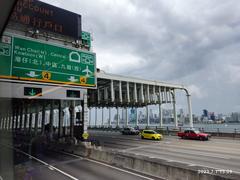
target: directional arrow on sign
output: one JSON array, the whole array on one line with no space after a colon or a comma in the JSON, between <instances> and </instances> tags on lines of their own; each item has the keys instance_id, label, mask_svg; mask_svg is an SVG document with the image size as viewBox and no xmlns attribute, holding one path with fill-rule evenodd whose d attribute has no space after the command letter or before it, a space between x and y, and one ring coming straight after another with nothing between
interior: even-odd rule
<instances>
[{"instance_id":1,"label":"directional arrow on sign","mask_svg":"<svg viewBox=\"0 0 240 180\"><path fill-rule=\"evenodd\" d=\"M28 76L33 78L38 76L40 76L36 74L35 71L30 71L30 72L26 74Z\"/></svg>"},{"instance_id":2,"label":"directional arrow on sign","mask_svg":"<svg viewBox=\"0 0 240 180\"><path fill-rule=\"evenodd\" d=\"M74 77L75 76L70 76L70 78L68 80L72 82L77 82L79 80Z\"/></svg>"},{"instance_id":3,"label":"directional arrow on sign","mask_svg":"<svg viewBox=\"0 0 240 180\"><path fill-rule=\"evenodd\" d=\"M35 96L36 94L36 92L32 89L29 93L30 96Z\"/></svg>"}]
</instances>

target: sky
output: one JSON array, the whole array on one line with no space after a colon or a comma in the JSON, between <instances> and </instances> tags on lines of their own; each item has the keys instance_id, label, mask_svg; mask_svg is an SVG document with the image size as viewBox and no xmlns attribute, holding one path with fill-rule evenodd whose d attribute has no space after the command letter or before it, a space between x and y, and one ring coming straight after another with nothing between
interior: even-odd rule
<instances>
[{"instance_id":1,"label":"sky","mask_svg":"<svg viewBox=\"0 0 240 180\"><path fill-rule=\"evenodd\" d=\"M232 112L240 112L240 1L237 0L147 0L43 0L43 1L82 15L82 29L92 33L93 39L93 50L97 56L97 67L109 73L132 76L146 79L164 81L173 83L186 85L189 89L192 96L193 112L200 115L203 109L207 109L212 112L226 114ZM186 108L187 103L184 93L178 93L178 108Z\"/></svg>"}]
</instances>

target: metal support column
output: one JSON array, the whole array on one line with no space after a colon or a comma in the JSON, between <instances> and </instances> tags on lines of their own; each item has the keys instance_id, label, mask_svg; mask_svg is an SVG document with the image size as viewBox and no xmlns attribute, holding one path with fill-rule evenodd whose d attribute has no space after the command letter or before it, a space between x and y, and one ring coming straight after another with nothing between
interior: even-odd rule
<instances>
[{"instance_id":1,"label":"metal support column","mask_svg":"<svg viewBox=\"0 0 240 180\"><path fill-rule=\"evenodd\" d=\"M166 87L164 87L164 98L166 104L168 101L168 97Z\"/></svg>"},{"instance_id":2,"label":"metal support column","mask_svg":"<svg viewBox=\"0 0 240 180\"><path fill-rule=\"evenodd\" d=\"M16 130L17 128L18 130L19 122L19 108L16 108L16 109L15 113L16 111L15 118L15 125L14 125ZM13 121L14 123L14 119L13 117Z\"/></svg>"},{"instance_id":3,"label":"metal support column","mask_svg":"<svg viewBox=\"0 0 240 180\"><path fill-rule=\"evenodd\" d=\"M156 88L154 84L153 89L153 95L152 98L153 96L152 100L153 98L153 103L156 103Z\"/></svg>"},{"instance_id":4,"label":"metal support column","mask_svg":"<svg viewBox=\"0 0 240 180\"><path fill-rule=\"evenodd\" d=\"M43 135L45 132L45 124L46 110L46 104L44 100L42 102L42 115L41 128L41 134Z\"/></svg>"},{"instance_id":5,"label":"metal support column","mask_svg":"<svg viewBox=\"0 0 240 180\"><path fill-rule=\"evenodd\" d=\"M90 107L88 112L89 114L89 124L88 122L90 128L91 126L91 107Z\"/></svg>"},{"instance_id":6,"label":"metal support column","mask_svg":"<svg viewBox=\"0 0 240 180\"><path fill-rule=\"evenodd\" d=\"M137 95L137 85L138 84L134 83L134 102L137 103L138 102Z\"/></svg>"},{"instance_id":7,"label":"metal support column","mask_svg":"<svg viewBox=\"0 0 240 180\"><path fill-rule=\"evenodd\" d=\"M160 122L160 127L163 127L163 122L162 113L162 109L161 105L163 104L159 103L159 122L160 120L159 124Z\"/></svg>"},{"instance_id":8,"label":"metal support column","mask_svg":"<svg viewBox=\"0 0 240 180\"><path fill-rule=\"evenodd\" d=\"M109 106L109 121L108 124L110 128L111 126L111 108Z\"/></svg>"},{"instance_id":9,"label":"metal support column","mask_svg":"<svg viewBox=\"0 0 240 180\"><path fill-rule=\"evenodd\" d=\"M59 110L58 114L59 118L58 127L58 137L61 138L63 134L63 101L61 100L59 100L59 105L58 110Z\"/></svg>"},{"instance_id":10,"label":"metal support column","mask_svg":"<svg viewBox=\"0 0 240 180\"><path fill-rule=\"evenodd\" d=\"M126 127L128 127L129 121L128 111L128 107L124 108L126 109Z\"/></svg>"},{"instance_id":11,"label":"metal support column","mask_svg":"<svg viewBox=\"0 0 240 180\"><path fill-rule=\"evenodd\" d=\"M144 97L143 84L141 84L141 100L143 104L144 102Z\"/></svg>"},{"instance_id":12,"label":"metal support column","mask_svg":"<svg viewBox=\"0 0 240 180\"><path fill-rule=\"evenodd\" d=\"M122 83L123 82L119 81L119 100L121 104L122 102Z\"/></svg>"},{"instance_id":13,"label":"metal support column","mask_svg":"<svg viewBox=\"0 0 240 180\"><path fill-rule=\"evenodd\" d=\"M129 82L126 82L127 94L127 103L130 103L130 97L129 86Z\"/></svg>"},{"instance_id":14,"label":"metal support column","mask_svg":"<svg viewBox=\"0 0 240 180\"><path fill-rule=\"evenodd\" d=\"M150 106L146 105L146 110L147 122L147 126L148 128L150 124L149 113L149 107Z\"/></svg>"},{"instance_id":15,"label":"metal support column","mask_svg":"<svg viewBox=\"0 0 240 180\"><path fill-rule=\"evenodd\" d=\"M173 90L172 95L173 110L174 120L175 128L178 128L178 122L176 108L176 103L175 90Z\"/></svg>"},{"instance_id":16,"label":"metal support column","mask_svg":"<svg viewBox=\"0 0 240 180\"><path fill-rule=\"evenodd\" d=\"M70 112L70 137L73 137L74 135L74 129L75 115L75 100L73 100L71 101ZM82 106L82 108L82 113L84 110Z\"/></svg>"},{"instance_id":17,"label":"metal support column","mask_svg":"<svg viewBox=\"0 0 240 180\"><path fill-rule=\"evenodd\" d=\"M24 121L24 129L25 133L27 131L27 127L28 113L28 106L29 105L25 104L25 108Z\"/></svg>"},{"instance_id":18,"label":"metal support column","mask_svg":"<svg viewBox=\"0 0 240 180\"><path fill-rule=\"evenodd\" d=\"M102 121L101 125L103 128L104 124L104 107L102 107Z\"/></svg>"},{"instance_id":19,"label":"metal support column","mask_svg":"<svg viewBox=\"0 0 240 180\"><path fill-rule=\"evenodd\" d=\"M38 127L39 113L39 107L37 103L36 106L35 113L35 117L34 130L34 135L36 136L38 133Z\"/></svg>"},{"instance_id":20,"label":"metal support column","mask_svg":"<svg viewBox=\"0 0 240 180\"><path fill-rule=\"evenodd\" d=\"M137 128L139 124L138 121L138 108L136 106L136 126Z\"/></svg>"},{"instance_id":21,"label":"metal support column","mask_svg":"<svg viewBox=\"0 0 240 180\"><path fill-rule=\"evenodd\" d=\"M120 117L119 112L119 107L117 107L117 127L119 127L119 121Z\"/></svg>"},{"instance_id":22,"label":"metal support column","mask_svg":"<svg viewBox=\"0 0 240 180\"><path fill-rule=\"evenodd\" d=\"M114 86L113 80L111 80L111 102L114 102L115 101L115 97Z\"/></svg>"},{"instance_id":23,"label":"metal support column","mask_svg":"<svg viewBox=\"0 0 240 180\"><path fill-rule=\"evenodd\" d=\"M21 104L20 111L19 125L19 130L21 131L22 130L23 116L23 104Z\"/></svg>"},{"instance_id":24,"label":"metal support column","mask_svg":"<svg viewBox=\"0 0 240 180\"><path fill-rule=\"evenodd\" d=\"M97 127L97 117L98 119L97 112L97 107L95 107L95 127Z\"/></svg>"},{"instance_id":25,"label":"metal support column","mask_svg":"<svg viewBox=\"0 0 240 180\"><path fill-rule=\"evenodd\" d=\"M49 126L50 124L49 129L49 136L51 140L53 136L53 122L54 118L53 120L54 116L54 100L51 100L50 103L50 113Z\"/></svg>"},{"instance_id":26,"label":"metal support column","mask_svg":"<svg viewBox=\"0 0 240 180\"><path fill-rule=\"evenodd\" d=\"M122 122L124 127L124 118L125 116L124 111L124 107L122 107Z\"/></svg>"},{"instance_id":27,"label":"metal support column","mask_svg":"<svg viewBox=\"0 0 240 180\"><path fill-rule=\"evenodd\" d=\"M32 124L33 114L34 113L30 112L29 117L29 123L28 128L30 129L28 129L30 136L32 133Z\"/></svg>"},{"instance_id":28,"label":"metal support column","mask_svg":"<svg viewBox=\"0 0 240 180\"><path fill-rule=\"evenodd\" d=\"M147 87L147 103L150 103L150 88L148 84Z\"/></svg>"},{"instance_id":29,"label":"metal support column","mask_svg":"<svg viewBox=\"0 0 240 180\"><path fill-rule=\"evenodd\" d=\"M163 121L162 112L162 106L161 108L162 104L162 96L161 89L159 86L159 119L160 127L164 126L163 125Z\"/></svg>"},{"instance_id":30,"label":"metal support column","mask_svg":"<svg viewBox=\"0 0 240 180\"><path fill-rule=\"evenodd\" d=\"M188 107L189 117L189 124L190 128L193 128L193 124L192 113L191 98L191 95L189 94L187 94Z\"/></svg>"}]
</instances>

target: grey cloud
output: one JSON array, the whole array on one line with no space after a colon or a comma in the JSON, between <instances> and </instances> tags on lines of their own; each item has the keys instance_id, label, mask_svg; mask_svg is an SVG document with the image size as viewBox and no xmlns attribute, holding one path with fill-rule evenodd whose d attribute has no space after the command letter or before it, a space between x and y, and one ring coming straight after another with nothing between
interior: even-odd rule
<instances>
[{"instance_id":1,"label":"grey cloud","mask_svg":"<svg viewBox=\"0 0 240 180\"><path fill-rule=\"evenodd\" d=\"M235 107L239 107L240 97L236 91L239 87L238 81L239 76L234 77L233 70L236 74L240 66L240 40L240 2L236 0L222 0L204 1L200 0L172 1L163 1L129 0L125 6L112 6L102 1L84 0L79 1L75 0L64 1L62 0L59 5L83 15L83 29L93 32L94 38L93 45L98 49L103 49L108 53L117 55L126 54L130 54L140 60L137 66L126 66L126 68L119 68L112 73L133 75L152 79L174 82L198 87L200 90L204 89L205 96L193 97L194 111L198 112L204 108L208 108L218 112L229 112ZM133 7L133 12L128 11L128 6ZM105 59L98 59L100 64ZM111 71L110 65L107 70ZM232 66L237 68L231 69ZM225 105L221 102L225 101Z\"/></svg>"}]
</instances>

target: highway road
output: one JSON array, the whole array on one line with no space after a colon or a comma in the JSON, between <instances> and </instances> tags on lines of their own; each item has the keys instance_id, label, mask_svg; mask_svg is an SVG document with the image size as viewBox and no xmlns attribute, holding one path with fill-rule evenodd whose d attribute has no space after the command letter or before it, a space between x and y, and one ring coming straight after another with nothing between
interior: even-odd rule
<instances>
[{"instance_id":1,"label":"highway road","mask_svg":"<svg viewBox=\"0 0 240 180\"><path fill-rule=\"evenodd\" d=\"M99 162L77 156L64 153L50 152L46 152L37 156L37 158L33 157L29 159L27 154L24 152L18 152L15 150L14 152L18 159L24 159L26 160L20 164L22 165L16 165L20 168L14 172L15 179L33 180L49 180L47 179L56 180L117 180L154 180L148 176L112 166ZM3 180L11 180L9 174L12 174L11 169L6 170L2 172L0 167L0 175ZM4 146L0 146L0 153L7 150L10 150L11 148ZM159 178L154 178L155 179Z\"/></svg>"},{"instance_id":2,"label":"highway road","mask_svg":"<svg viewBox=\"0 0 240 180\"><path fill-rule=\"evenodd\" d=\"M221 169L226 170L231 170L237 173L240 173L240 139L233 140L235 139L212 138L208 141L190 140L179 139L178 137L174 136L165 136L162 141L144 140L139 137L141 136L131 135L122 135L118 132L112 132L91 130L89 131L91 140L99 141L101 146L106 149L112 149L123 152L128 153L133 153L137 155L143 155L148 156L154 158L164 159L170 162L177 162L186 163L187 166L203 166L207 168Z\"/></svg>"}]
</instances>

